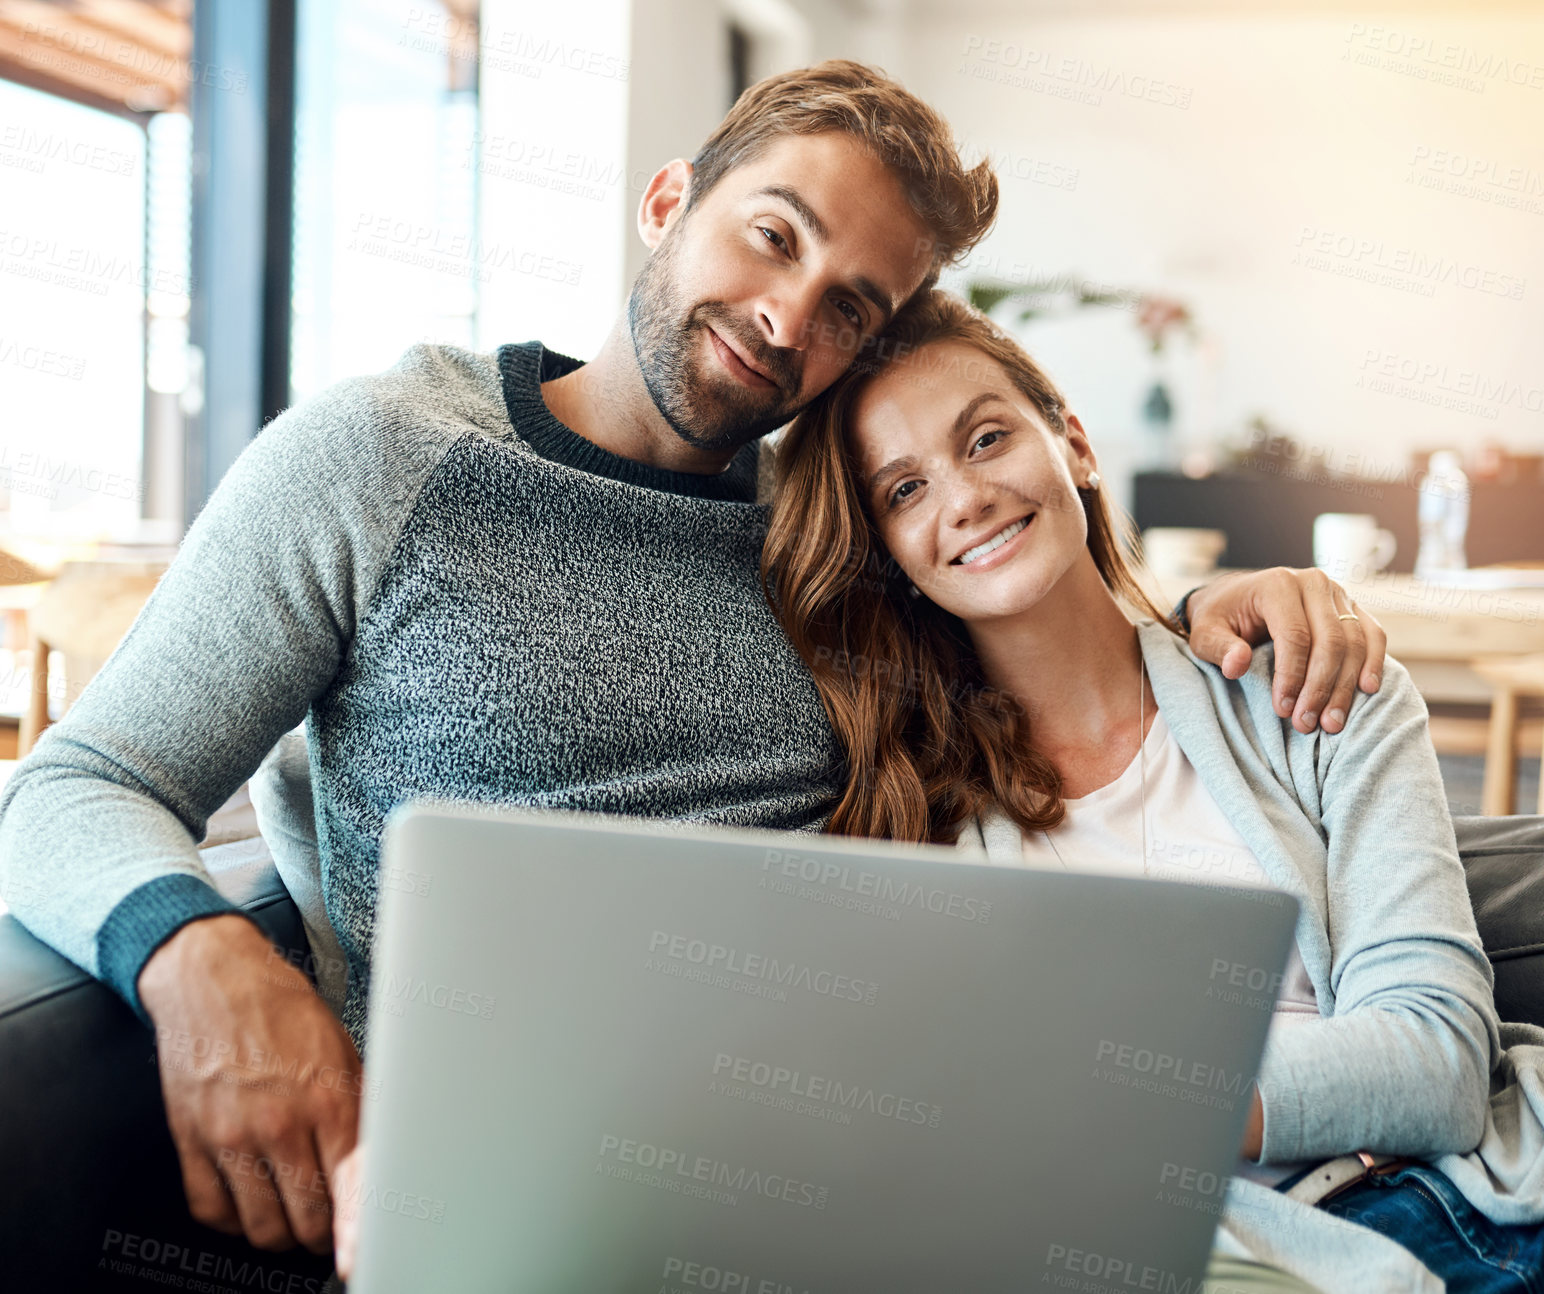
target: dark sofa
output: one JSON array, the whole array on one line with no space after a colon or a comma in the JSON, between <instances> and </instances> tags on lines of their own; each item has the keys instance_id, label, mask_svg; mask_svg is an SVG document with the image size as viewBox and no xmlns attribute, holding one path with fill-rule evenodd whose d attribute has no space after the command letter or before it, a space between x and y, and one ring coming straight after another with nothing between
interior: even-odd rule
<instances>
[{"instance_id":1,"label":"dark sofa","mask_svg":"<svg viewBox=\"0 0 1544 1294\"><path fill-rule=\"evenodd\" d=\"M282 1255L261 1251L196 1223L187 1212L178 1164L165 1123L152 1035L115 995L30 935L12 916L0 917L0 1269L10 1288L123 1291L195 1284L318 1294L332 1269L330 1261L296 1249ZM1481 935L1495 968L1497 1006L1502 1019L1544 1024L1544 817L1472 818L1457 819L1458 838ZM307 946L303 925L260 837L205 849L205 860L222 892L257 916L277 945L305 961Z\"/></svg>"}]
</instances>

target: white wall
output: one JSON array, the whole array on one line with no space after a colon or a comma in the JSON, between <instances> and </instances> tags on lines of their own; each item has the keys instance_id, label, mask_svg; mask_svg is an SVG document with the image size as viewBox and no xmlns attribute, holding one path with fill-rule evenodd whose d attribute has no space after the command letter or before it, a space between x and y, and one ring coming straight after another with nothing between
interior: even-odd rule
<instances>
[{"instance_id":1,"label":"white wall","mask_svg":"<svg viewBox=\"0 0 1544 1294\"><path fill-rule=\"evenodd\" d=\"M483 0L481 17L479 203L481 271L478 345L484 348L539 338L551 348L589 358L603 339L617 307L623 277L624 227L631 219L626 170L630 77L631 0L566 0L559 6L532 5L524 0Z\"/></svg>"},{"instance_id":2,"label":"white wall","mask_svg":"<svg viewBox=\"0 0 1544 1294\"><path fill-rule=\"evenodd\" d=\"M975 273L1072 275L1181 297L1193 307L1207 340L1176 355L1178 410L1193 445L1225 436L1246 443L1245 420L1261 412L1305 442L1395 472L1411 448L1499 441L1520 451L1544 446L1544 15L1446 15L1305 15L1125 17L930 17L912 22L906 83L946 115L962 140L1004 161L999 225L973 260ZM1087 312L1062 324L1031 325L1025 335L1106 440L1129 459L1151 365L1129 314ZM1433 164L1441 152L1482 168L1471 189ZM1433 81L1467 65L1470 88ZM1350 277L1384 267L1393 283ZM1424 41L1415 58L1397 55Z\"/></svg>"},{"instance_id":3,"label":"white wall","mask_svg":"<svg viewBox=\"0 0 1544 1294\"><path fill-rule=\"evenodd\" d=\"M632 70L630 83L627 155L630 174L624 260L624 286L629 287L646 260L648 250L636 233L636 212L644 189L656 170L678 156L688 160L728 110L730 89L727 28L721 0L634 0Z\"/></svg>"},{"instance_id":4,"label":"white wall","mask_svg":"<svg viewBox=\"0 0 1544 1294\"><path fill-rule=\"evenodd\" d=\"M528 53L541 38L588 52L598 73L545 64L537 77L483 62L483 131L506 136L500 156L484 156L482 241L516 241L583 270L579 285L509 272L484 288L482 345L537 337L583 357L592 354L622 306L645 253L633 228L640 190L661 163L693 153L727 108L726 14L781 25L795 35L767 56L793 66L836 55L878 63L945 114L968 153L996 158L1004 193L998 225L966 272L996 276L1059 275L1175 295L1192 305L1203 333L1199 345L1180 343L1168 362L1182 434L1192 446L1247 443L1246 420L1261 413L1306 443L1387 474L1401 470L1409 450L1495 439L1519 451L1544 448L1544 14L1323 14L1273 4L1264 12L1092 17L875 0L860 5L798 0L574 0L543 16L514 0L484 0L484 43L513 28ZM1141 456L1138 408L1155 371L1129 313L1088 311L1025 331L1094 432L1116 485ZM1473 178L1454 177L1435 163L1456 156ZM1458 70L1471 88L1432 80Z\"/></svg>"},{"instance_id":5,"label":"white wall","mask_svg":"<svg viewBox=\"0 0 1544 1294\"><path fill-rule=\"evenodd\" d=\"M644 188L656 169L675 157L691 158L731 105L727 27L731 17L756 35L752 73L758 77L835 56L861 57L874 42L875 23L854 20L846 7L823 0L572 0L540 10L520 0L483 0L481 88L482 133L480 220L483 247L503 243L539 251L546 259L534 274L501 269L482 284L479 346L541 338L548 346L586 359L594 354L618 315L647 252L636 232L636 212Z\"/></svg>"}]
</instances>

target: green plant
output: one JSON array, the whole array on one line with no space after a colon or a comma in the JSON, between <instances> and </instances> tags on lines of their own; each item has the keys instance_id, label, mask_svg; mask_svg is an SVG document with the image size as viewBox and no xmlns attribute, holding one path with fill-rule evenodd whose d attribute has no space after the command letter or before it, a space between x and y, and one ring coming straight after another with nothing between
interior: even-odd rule
<instances>
[{"instance_id":1,"label":"green plant","mask_svg":"<svg viewBox=\"0 0 1544 1294\"><path fill-rule=\"evenodd\" d=\"M1147 336L1153 353L1161 353L1165 340L1176 328L1192 338L1197 334L1190 308L1175 298L1096 283L1071 276L1059 276L1014 283L986 280L973 281L966 286L966 296L972 306L989 314L1007 300L1017 304L1017 322L1024 323L1037 317L1090 307L1131 309L1135 312L1137 325Z\"/></svg>"}]
</instances>

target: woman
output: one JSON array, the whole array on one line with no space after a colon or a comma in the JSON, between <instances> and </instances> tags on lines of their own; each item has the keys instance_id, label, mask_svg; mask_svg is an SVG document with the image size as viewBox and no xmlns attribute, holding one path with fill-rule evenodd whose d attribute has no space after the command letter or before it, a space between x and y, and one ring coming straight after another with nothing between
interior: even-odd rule
<instances>
[{"instance_id":1,"label":"woman","mask_svg":"<svg viewBox=\"0 0 1544 1294\"><path fill-rule=\"evenodd\" d=\"M1271 709L1269 651L1235 684L1195 658L1128 568L1089 438L1052 383L1013 341L960 301L935 290L896 319L872 362L856 367L792 424L778 452L778 489L762 566L769 599L815 678L848 757L848 785L827 829L839 834L959 843L988 861L1275 886L1299 896L1303 911L1219 1237L1219 1250L1263 1260L1331 1292L1430 1288L1434 1270L1452 1291L1544 1290L1544 1126L1527 1093L1540 1091L1541 1058L1544 1030L1499 1024L1420 700L1403 669L1390 660L1378 694L1357 696L1341 733L1300 735Z\"/></svg>"}]
</instances>

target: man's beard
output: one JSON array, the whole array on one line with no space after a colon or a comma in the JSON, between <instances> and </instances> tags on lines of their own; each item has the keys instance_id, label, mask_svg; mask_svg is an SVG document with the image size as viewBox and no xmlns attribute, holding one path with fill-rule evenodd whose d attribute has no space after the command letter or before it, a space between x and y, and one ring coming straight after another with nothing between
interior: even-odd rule
<instances>
[{"instance_id":1,"label":"man's beard","mask_svg":"<svg viewBox=\"0 0 1544 1294\"><path fill-rule=\"evenodd\" d=\"M685 312L673 273L684 220L668 233L638 275L628 302L628 319L636 359L646 387L661 416L684 441L705 451L735 450L774 431L795 416L803 406L792 403L788 392L800 389L800 366L790 353L749 342L722 304L709 302ZM726 373L710 378L702 372L701 335L710 321L722 337L731 338L778 384L775 388L750 389Z\"/></svg>"}]
</instances>

